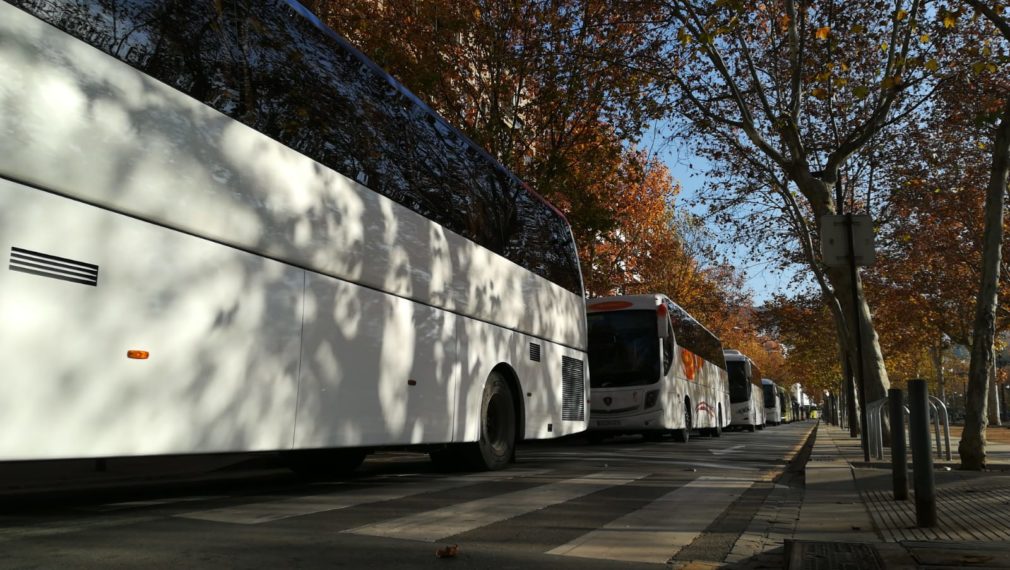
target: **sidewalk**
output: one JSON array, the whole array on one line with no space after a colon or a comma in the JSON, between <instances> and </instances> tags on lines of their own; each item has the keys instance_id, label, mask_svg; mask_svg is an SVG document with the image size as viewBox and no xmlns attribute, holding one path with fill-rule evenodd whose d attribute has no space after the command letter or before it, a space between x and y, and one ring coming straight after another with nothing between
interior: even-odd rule
<instances>
[{"instance_id":1,"label":"sidewalk","mask_svg":"<svg viewBox=\"0 0 1010 570\"><path fill-rule=\"evenodd\" d=\"M792 538L786 541L786 564L788 568L858 568L862 570L877 568L1010 568L1010 445L995 442L988 445L987 472L959 471L956 452L958 440L952 436L953 463L934 458L938 527L916 528L914 494L906 501L894 501L890 462L886 447L884 461L864 462L859 440L850 438L847 431L820 422L811 456L805 468L805 486ZM909 486L913 480L909 459Z\"/></svg>"}]
</instances>

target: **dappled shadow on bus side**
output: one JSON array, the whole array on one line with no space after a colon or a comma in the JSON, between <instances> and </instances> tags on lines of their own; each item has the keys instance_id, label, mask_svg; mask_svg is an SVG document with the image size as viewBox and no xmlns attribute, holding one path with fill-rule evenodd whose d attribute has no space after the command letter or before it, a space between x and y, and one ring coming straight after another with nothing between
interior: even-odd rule
<instances>
[{"instance_id":1,"label":"dappled shadow on bus side","mask_svg":"<svg viewBox=\"0 0 1010 570\"><path fill-rule=\"evenodd\" d=\"M543 418L526 435L545 436L562 430L561 358L582 349L581 297L510 260L570 238L553 234L540 241L512 242L502 235L499 255L361 185L398 174L365 167L354 181L222 114L257 114L262 124L282 121L285 114L253 102L292 84L282 61L272 60L271 71L236 92L228 71L200 67L172 52L188 29L196 46L215 16L182 21L167 16L158 29L116 28L124 35L96 38L97 46L150 73L171 64L182 69L168 85L218 102L220 113L5 4L1 58L30 80L2 81L0 97L10 112L1 117L0 172L27 185L5 183L0 235L13 245L98 266L98 286L90 287L7 271L0 279L3 295L4 346L5 378L0 395L0 447L5 458L84 457L435 443L476 439L484 381L499 363L510 362L527 417ZM433 201L429 211L491 208L479 217L504 234L530 196L512 189L502 210L480 195L465 201ZM394 153L382 162L404 171L432 163L458 136L446 130L443 141L410 137L408 146L423 154ZM238 44L225 42L221 53L236 60L231 70L252 66ZM129 19L128 6L153 7L157 2L102 3L114 14ZM369 118L312 115L349 128ZM25 0L24 5L58 14L64 3ZM104 21L83 4L75 26ZM544 344L543 361L531 362L529 343ZM310 42L302 56L333 61ZM278 33L290 15L261 22ZM126 359L128 349L149 352L147 360ZM251 25L233 14L219 15L238 27ZM346 146L358 139L327 129ZM423 122L408 109L392 116ZM535 217L523 223L547 225L550 220ZM375 76L360 74L375 89ZM542 262L563 264L549 255Z\"/></svg>"}]
</instances>

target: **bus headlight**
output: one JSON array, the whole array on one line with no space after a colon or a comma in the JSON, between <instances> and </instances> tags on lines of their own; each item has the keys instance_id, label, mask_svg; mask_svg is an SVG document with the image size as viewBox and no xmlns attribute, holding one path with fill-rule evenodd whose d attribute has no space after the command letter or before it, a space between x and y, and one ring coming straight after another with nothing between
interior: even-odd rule
<instances>
[{"instance_id":1,"label":"bus headlight","mask_svg":"<svg viewBox=\"0 0 1010 570\"><path fill-rule=\"evenodd\" d=\"M655 406L658 400L659 390L655 390L647 393L645 397L644 404L644 408L648 409Z\"/></svg>"}]
</instances>

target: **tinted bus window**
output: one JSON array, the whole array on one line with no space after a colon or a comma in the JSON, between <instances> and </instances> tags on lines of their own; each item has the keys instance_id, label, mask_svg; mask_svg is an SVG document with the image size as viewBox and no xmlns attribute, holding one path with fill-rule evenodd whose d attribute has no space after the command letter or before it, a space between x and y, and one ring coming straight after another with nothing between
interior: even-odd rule
<instances>
[{"instance_id":1,"label":"tinted bus window","mask_svg":"<svg viewBox=\"0 0 1010 570\"><path fill-rule=\"evenodd\" d=\"M764 407L771 408L776 406L776 396L775 385L765 384L762 385L764 400Z\"/></svg>"},{"instance_id":2,"label":"tinted bus window","mask_svg":"<svg viewBox=\"0 0 1010 570\"><path fill-rule=\"evenodd\" d=\"M660 354L655 311L615 311L588 314L590 386L594 388L603 388L644 385L655 383L660 379Z\"/></svg>"},{"instance_id":3,"label":"tinted bus window","mask_svg":"<svg viewBox=\"0 0 1010 570\"><path fill-rule=\"evenodd\" d=\"M676 336L677 342L680 346L686 348L722 369L727 369L721 341L699 323L683 309L674 303L666 303L670 311L670 316Z\"/></svg>"},{"instance_id":4,"label":"tinted bus window","mask_svg":"<svg viewBox=\"0 0 1010 570\"><path fill-rule=\"evenodd\" d=\"M731 361L727 363L729 382L730 399L731 403L741 403L749 401L750 386L746 374L746 362Z\"/></svg>"},{"instance_id":5,"label":"tinted bus window","mask_svg":"<svg viewBox=\"0 0 1010 570\"><path fill-rule=\"evenodd\" d=\"M339 37L317 23L300 5L282 0L223 0L219 2L183 2L175 0L8 0L23 9L173 87L449 229L580 295L582 287L577 255L566 220L484 152L441 119Z\"/></svg>"}]
</instances>

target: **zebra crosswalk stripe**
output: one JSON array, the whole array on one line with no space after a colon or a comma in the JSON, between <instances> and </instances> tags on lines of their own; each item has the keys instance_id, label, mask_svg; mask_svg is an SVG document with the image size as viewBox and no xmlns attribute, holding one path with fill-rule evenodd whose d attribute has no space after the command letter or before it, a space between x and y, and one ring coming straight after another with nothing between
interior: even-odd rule
<instances>
[{"instance_id":1,"label":"zebra crosswalk stripe","mask_svg":"<svg viewBox=\"0 0 1010 570\"><path fill-rule=\"evenodd\" d=\"M547 554L610 560L649 563L665 563L685 546L689 544L699 535L731 504L753 484L748 480L713 477L700 477L641 508L617 519L566 544L550 550Z\"/></svg>"},{"instance_id":2,"label":"zebra crosswalk stripe","mask_svg":"<svg viewBox=\"0 0 1010 570\"><path fill-rule=\"evenodd\" d=\"M612 471L596 473L582 477L569 479L524 490L471 501L434 510L342 531L348 533L431 542L506 520L615 486L623 485L645 477L649 474Z\"/></svg>"},{"instance_id":3,"label":"zebra crosswalk stripe","mask_svg":"<svg viewBox=\"0 0 1010 570\"><path fill-rule=\"evenodd\" d=\"M548 470L509 470L492 477L484 473L414 482L394 482L378 487L335 493L313 495L271 500L179 514L175 517L235 524L259 524L294 517L347 508L365 504L394 500L421 494L442 491L483 482L543 474Z\"/></svg>"}]
</instances>

